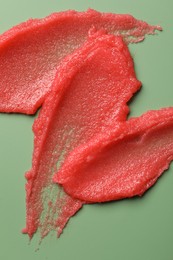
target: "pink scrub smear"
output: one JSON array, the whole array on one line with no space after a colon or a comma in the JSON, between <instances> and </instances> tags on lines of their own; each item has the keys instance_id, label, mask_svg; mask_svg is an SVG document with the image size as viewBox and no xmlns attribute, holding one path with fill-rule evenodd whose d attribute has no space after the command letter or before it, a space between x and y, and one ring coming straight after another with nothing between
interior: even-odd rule
<instances>
[{"instance_id":1,"label":"pink scrub smear","mask_svg":"<svg viewBox=\"0 0 173 260\"><path fill-rule=\"evenodd\" d=\"M154 112L149 112L138 118L126 121L129 110L127 103L140 88L141 82L137 80L134 69L134 63L127 46L130 43L136 43L144 40L146 34L154 34L156 30L161 30L161 26L152 26L129 15L121 14L101 13L91 9L85 12L69 11L53 14L42 19L32 19L14 27L0 36L0 112L33 114L41 107L39 114L33 125L34 139L34 147L32 163L32 167L26 174L26 226L23 232L28 234L30 239L38 229L42 238L52 230L56 230L59 237L69 219L86 203L101 202L139 195L150 187L167 167L172 159L172 153L171 132L172 108ZM155 165L151 174L145 168L142 175L137 174L140 167L139 161L145 148L153 153L158 145L159 166ZM162 150L158 143L162 142L166 147L165 158L161 156ZM141 160L141 165L149 161L149 154ZM135 167L135 159L139 156L138 162ZM169 138L164 138L166 132ZM134 168L130 167L134 162ZM139 181L139 188L136 186ZM148 122L152 117L152 122ZM152 142L156 142L154 147ZM124 160L125 155L128 159Z\"/></svg>"}]
</instances>

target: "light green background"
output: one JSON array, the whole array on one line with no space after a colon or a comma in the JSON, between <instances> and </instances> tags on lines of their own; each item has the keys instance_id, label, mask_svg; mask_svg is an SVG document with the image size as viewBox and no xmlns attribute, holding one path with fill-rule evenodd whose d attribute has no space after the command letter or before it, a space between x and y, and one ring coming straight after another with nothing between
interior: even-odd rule
<instances>
[{"instance_id":1,"label":"light green background","mask_svg":"<svg viewBox=\"0 0 173 260\"><path fill-rule=\"evenodd\" d=\"M25 226L25 209L24 172L30 168L33 144L33 135L31 129L34 117L21 115L12 115L0 114L0 260L23 260L57 260L92 260L96 259L103 260L173 260L173 166L162 176L155 186L146 193L144 197L98 205L87 205L71 220L60 239L50 236L45 239L37 252L38 240L36 235L30 244L27 236L21 234L20 230ZM169 0L108 0L102 1L76 0L0 0L0 33L14 25L31 17L43 17L53 12L69 9L85 10L89 7L106 12L129 13L152 24L159 24L163 26L164 31L154 36L148 36L144 42L129 47L134 58L138 78L143 82L143 88L130 104L131 110L131 115L136 116L147 110L168 106L173 106L173 86L172 82L173 70L173 2Z\"/></svg>"}]
</instances>

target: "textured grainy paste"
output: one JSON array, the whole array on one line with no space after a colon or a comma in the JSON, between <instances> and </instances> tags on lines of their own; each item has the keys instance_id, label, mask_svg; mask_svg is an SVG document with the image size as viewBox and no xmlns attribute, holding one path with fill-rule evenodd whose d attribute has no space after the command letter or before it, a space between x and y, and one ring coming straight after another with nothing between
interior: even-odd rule
<instances>
[{"instance_id":1,"label":"textured grainy paste","mask_svg":"<svg viewBox=\"0 0 173 260\"><path fill-rule=\"evenodd\" d=\"M10 112L32 114L42 105L39 114L33 125L34 137L34 147L32 163L32 167L26 174L26 228L22 231L31 237L39 228L42 238L54 228L60 235L69 218L75 214L85 203L100 202L140 195L151 186L168 166L172 158L172 108L149 112L140 117L126 121L129 110L127 103L133 95L141 87L141 82L136 79L133 61L127 47L127 43L136 43L142 41L146 34L153 34L155 30L161 30L160 26L152 26L129 15L101 13L90 9L85 12L68 11L54 14L42 19L33 19L14 27L0 36L0 112ZM155 159L149 158L151 153Z\"/></svg>"},{"instance_id":2,"label":"textured grainy paste","mask_svg":"<svg viewBox=\"0 0 173 260\"><path fill-rule=\"evenodd\" d=\"M14 27L0 36L0 112L14 112L32 114L41 106L47 94L50 90L55 76L58 63L67 55L70 54L83 44L87 40L89 30L105 30L109 33L116 35L122 35L124 39L127 43L132 42L138 42L144 39L145 34L153 34L155 29L162 29L157 26L150 26L145 22L137 20L130 15L121 15L115 14L101 13L90 9L85 12L67 11L66 12L54 13L49 16L42 19L31 19Z\"/></svg>"},{"instance_id":3,"label":"textured grainy paste","mask_svg":"<svg viewBox=\"0 0 173 260\"><path fill-rule=\"evenodd\" d=\"M52 182L52 176L60 167L70 152L79 145L87 143L94 136L102 132L106 132L112 125L125 120L129 111L128 110L127 103L135 92L139 89L141 83L136 79L133 65L133 61L126 45L123 41L121 37L99 33L90 37L84 46L63 61L58 68L56 77L51 92L45 101L38 117L34 124L35 143L34 148L32 169L27 174L28 183L26 187L27 195L27 231L31 236L36 230L39 225L39 220L45 206L45 198L43 201L43 193L47 202L55 211L60 209L59 206L60 201L53 201L56 197L55 192L50 192L50 189L57 189L56 184ZM72 198L70 200L71 206L67 208L74 213L83 203ZM68 195L65 195L67 201L69 201ZM61 212L57 212L57 215L61 215ZM72 210L74 206L75 210ZM64 222L68 220L64 219Z\"/></svg>"}]
</instances>

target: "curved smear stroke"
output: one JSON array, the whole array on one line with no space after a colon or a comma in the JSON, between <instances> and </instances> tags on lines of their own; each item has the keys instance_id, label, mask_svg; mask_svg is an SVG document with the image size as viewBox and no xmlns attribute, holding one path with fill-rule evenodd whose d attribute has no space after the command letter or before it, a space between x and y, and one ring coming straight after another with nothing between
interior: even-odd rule
<instances>
[{"instance_id":1,"label":"curved smear stroke","mask_svg":"<svg viewBox=\"0 0 173 260\"><path fill-rule=\"evenodd\" d=\"M14 112L32 114L41 106L47 94L50 90L56 74L57 65L65 56L71 53L85 42L88 36L88 32L92 27L96 30L104 29L110 34L121 35L127 43L132 42L138 42L143 40L146 34L153 34L156 29L161 30L160 26L151 26L144 22L136 19L130 15L124 15L105 13L101 13L90 9L85 12L68 11L59 13L55 13L43 19L32 19L14 27L0 36L0 112Z\"/></svg>"},{"instance_id":2,"label":"curved smear stroke","mask_svg":"<svg viewBox=\"0 0 173 260\"><path fill-rule=\"evenodd\" d=\"M138 195L140 196L155 183L161 174L168 168L170 163L173 159L173 107L156 111L150 111L137 118L133 118L125 122L121 123L107 133L101 134L86 144L78 147L68 156L64 164L54 178L55 181L63 185L65 191L74 198L90 202L101 202L131 197Z\"/></svg>"},{"instance_id":3,"label":"curved smear stroke","mask_svg":"<svg viewBox=\"0 0 173 260\"><path fill-rule=\"evenodd\" d=\"M52 180L52 176L60 167L67 157L69 153L79 145L87 143L92 137L102 132L106 133L109 128L119 122L126 120L129 110L126 104L135 92L139 89L141 84L136 78L134 70L133 61L126 45L120 36L106 35L99 32L89 38L87 43L73 54L69 56L62 62L58 68L56 77L51 92L45 101L39 115L34 124L33 128L35 136L32 168L26 175L28 181L26 185L27 197L26 201L27 205L27 216L25 233L26 231L31 238L37 227L41 229L42 237L46 234L53 228L57 228L59 235L70 217L83 205L82 201L71 198L61 190L58 187Z\"/></svg>"}]
</instances>

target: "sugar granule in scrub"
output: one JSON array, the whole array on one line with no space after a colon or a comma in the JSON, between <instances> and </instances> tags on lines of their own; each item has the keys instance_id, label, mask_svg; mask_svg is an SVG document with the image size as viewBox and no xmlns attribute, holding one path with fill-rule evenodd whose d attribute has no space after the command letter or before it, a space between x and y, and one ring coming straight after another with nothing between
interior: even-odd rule
<instances>
[{"instance_id":1,"label":"sugar granule in scrub","mask_svg":"<svg viewBox=\"0 0 173 260\"><path fill-rule=\"evenodd\" d=\"M155 29L162 29L158 26L151 26L144 22L140 21L129 15L102 13L90 9L85 12L67 11L58 13L54 13L49 16L42 19L31 19L12 28L0 36L0 112L15 112L29 114L33 114L42 104L47 94L51 89L52 84L55 77L57 65L66 56L74 51L84 43L88 36L88 32L91 28L96 31L101 29L106 31L111 34L118 35L122 35L126 43L133 42L138 42L143 40L146 34L153 34Z\"/></svg>"}]
</instances>

